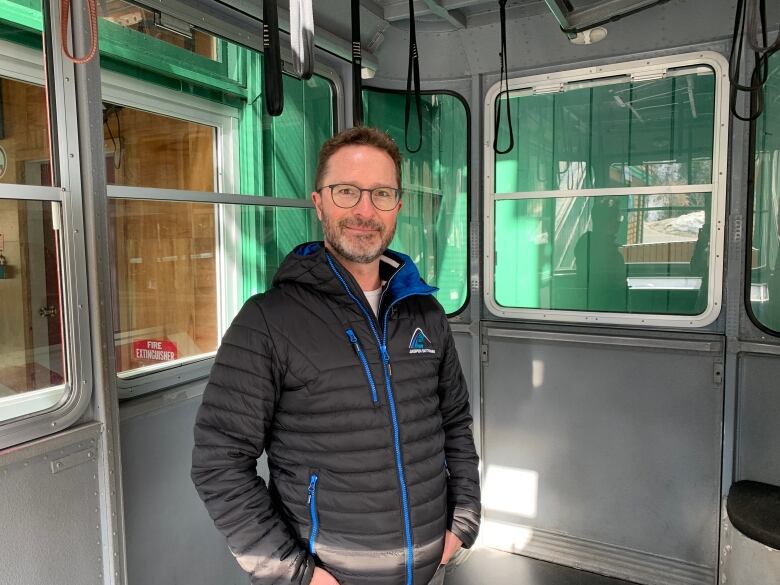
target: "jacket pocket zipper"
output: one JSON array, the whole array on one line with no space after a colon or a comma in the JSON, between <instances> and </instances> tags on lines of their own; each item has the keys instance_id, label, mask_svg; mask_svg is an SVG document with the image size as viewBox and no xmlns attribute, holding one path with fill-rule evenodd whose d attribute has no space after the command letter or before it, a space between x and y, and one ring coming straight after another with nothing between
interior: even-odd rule
<instances>
[{"instance_id":1,"label":"jacket pocket zipper","mask_svg":"<svg viewBox=\"0 0 780 585\"><path fill-rule=\"evenodd\" d=\"M378 405L378 396L376 386L367 360L362 348L359 343L357 337L351 328L346 330L347 337L353 346L361 362L370 387L374 405Z\"/></svg>"},{"instance_id":2,"label":"jacket pocket zipper","mask_svg":"<svg viewBox=\"0 0 780 585\"><path fill-rule=\"evenodd\" d=\"M309 550L312 555L316 555L315 548L316 539L319 528L316 500L316 486L318 479L318 475L315 473L311 473L310 482L308 489L308 503L310 511L311 523L311 530L309 540Z\"/></svg>"}]
</instances>

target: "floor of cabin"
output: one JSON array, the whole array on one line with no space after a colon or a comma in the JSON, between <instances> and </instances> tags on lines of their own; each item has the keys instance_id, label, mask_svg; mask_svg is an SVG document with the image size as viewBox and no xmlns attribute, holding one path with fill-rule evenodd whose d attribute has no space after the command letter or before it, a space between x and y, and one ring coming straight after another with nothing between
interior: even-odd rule
<instances>
[{"instance_id":1,"label":"floor of cabin","mask_svg":"<svg viewBox=\"0 0 780 585\"><path fill-rule=\"evenodd\" d=\"M636 585L630 582L600 575L519 555L483 548L474 551L462 564L448 568L445 585Z\"/></svg>"}]
</instances>

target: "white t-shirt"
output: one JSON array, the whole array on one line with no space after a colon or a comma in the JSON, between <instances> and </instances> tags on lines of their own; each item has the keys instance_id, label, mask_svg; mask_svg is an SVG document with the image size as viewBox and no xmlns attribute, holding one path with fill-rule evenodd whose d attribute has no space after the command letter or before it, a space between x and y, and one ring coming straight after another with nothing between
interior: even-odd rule
<instances>
[{"instance_id":1,"label":"white t-shirt","mask_svg":"<svg viewBox=\"0 0 780 585\"><path fill-rule=\"evenodd\" d=\"M372 291L363 291L365 296L371 307L376 316L378 317L378 313L380 298L384 287L381 287Z\"/></svg>"}]
</instances>

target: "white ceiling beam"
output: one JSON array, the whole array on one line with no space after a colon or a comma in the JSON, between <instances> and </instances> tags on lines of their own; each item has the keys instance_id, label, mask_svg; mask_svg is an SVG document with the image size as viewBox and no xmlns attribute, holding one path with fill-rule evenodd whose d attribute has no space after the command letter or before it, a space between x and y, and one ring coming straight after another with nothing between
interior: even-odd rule
<instances>
[{"instance_id":1,"label":"white ceiling beam","mask_svg":"<svg viewBox=\"0 0 780 585\"><path fill-rule=\"evenodd\" d=\"M409 19L408 0L399 0L394 2L389 3L384 5L384 19L390 22ZM438 0L434 2L444 9L450 12L461 8L486 4L490 4L490 0ZM428 5L426 0L415 0L414 5L415 16L427 15L432 13L431 9Z\"/></svg>"},{"instance_id":2,"label":"white ceiling beam","mask_svg":"<svg viewBox=\"0 0 780 585\"><path fill-rule=\"evenodd\" d=\"M384 9L373 0L360 0L359 2L361 7L368 12L380 20L384 20Z\"/></svg>"},{"instance_id":3,"label":"white ceiling beam","mask_svg":"<svg viewBox=\"0 0 780 585\"><path fill-rule=\"evenodd\" d=\"M458 11L453 9L452 12L443 6L436 0L424 0L424 2L431 12L451 24L457 29L462 29L466 28L466 18Z\"/></svg>"}]
</instances>

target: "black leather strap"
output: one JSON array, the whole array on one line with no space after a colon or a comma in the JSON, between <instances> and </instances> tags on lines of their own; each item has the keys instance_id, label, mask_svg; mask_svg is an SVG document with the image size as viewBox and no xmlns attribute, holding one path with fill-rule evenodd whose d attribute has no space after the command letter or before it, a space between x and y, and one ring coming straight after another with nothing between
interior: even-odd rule
<instances>
[{"instance_id":1,"label":"black leather strap","mask_svg":"<svg viewBox=\"0 0 780 585\"><path fill-rule=\"evenodd\" d=\"M410 20L408 69L406 93L405 106L405 146L408 152L415 153L421 149L423 137L422 108L422 103L420 91L420 79L418 50L416 40L416 33L414 11L414 0L409 0L409 14ZM409 127L411 114L412 84L414 84L414 98L417 115L418 129L419 137L417 146L414 148L409 147Z\"/></svg>"},{"instance_id":2,"label":"black leather strap","mask_svg":"<svg viewBox=\"0 0 780 585\"><path fill-rule=\"evenodd\" d=\"M282 113L284 104L282 73L282 66L280 50L277 5L276 0L264 0L263 5L263 47L264 51L263 74L263 90L266 109L270 116L277 116Z\"/></svg>"},{"instance_id":3,"label":"black leather strap","mask_svg":"<svg viewBox=\"0 0 780 585\"><path fill-rule=\"evenodd\" d=\"M362 126L364 122L363 117L362 84L362 56L360 32L360 4L359 0L351 0L352 32L352 64L353 86L353 126Z\"/></svg>"},{"instance_id":4,"label":"black leather strap","mask_svg":"<svg viewBox=\"0 0 780 585\"><path fill-rule=\"evenodd\" d=\"M506 42L506 6L507 0L499 0L500 14L501 43L500 56L501 63L500 68L500 81L499 92L494 120L494 135L493 148L496 154L507 154L514 148L514 139L511 115L508 82L508 64ZM502 97L506 104L506 116L509 133L509 145L504 149L499 148L498 143L498 137L500 129L502 106Z\"/></svg>"}]
</instances>

